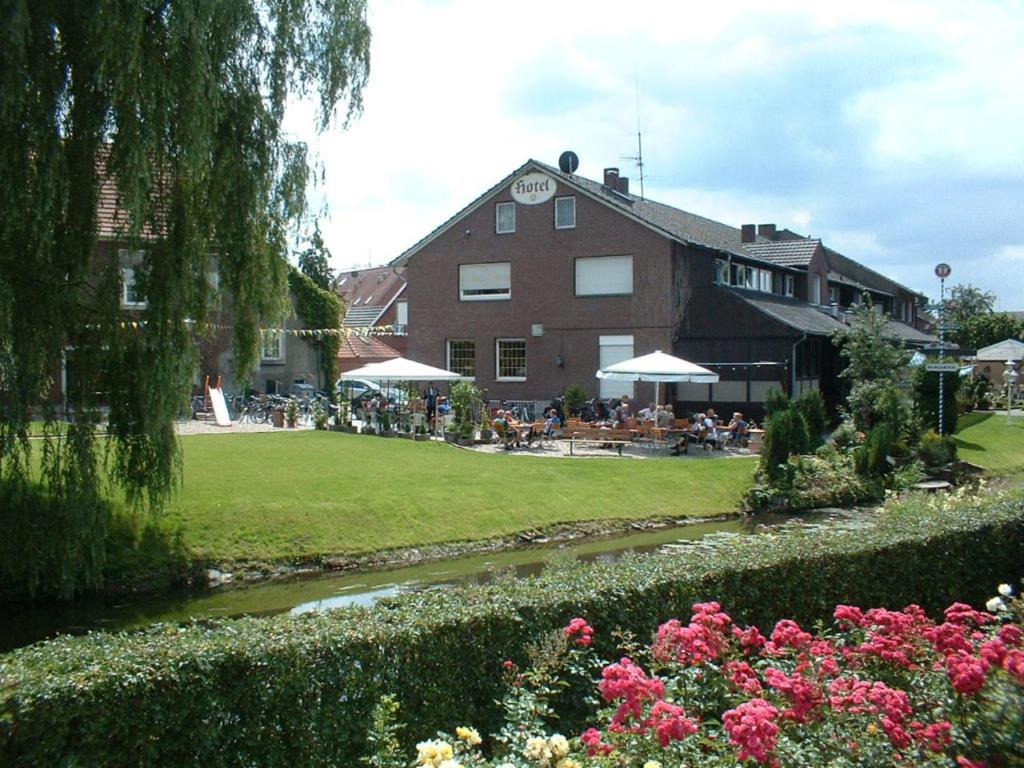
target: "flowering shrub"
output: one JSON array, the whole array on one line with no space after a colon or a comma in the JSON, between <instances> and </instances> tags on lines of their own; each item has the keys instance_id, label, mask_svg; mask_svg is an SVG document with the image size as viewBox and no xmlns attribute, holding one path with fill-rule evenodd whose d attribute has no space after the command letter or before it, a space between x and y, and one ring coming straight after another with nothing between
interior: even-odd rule
<instances>
[{"instance_id":1,"label":"flowering shrub","mask_svg":"<svg viewBox=\"0 0 1024 768\"><path fill-rule=\"evenodd\" d=\"M574 739L545 734L546 723L554 714L540 702L561 684L548 653L546 674L516 672L504 708L513 717L494 744L491 763L485 759L475 730L457 728L456 755L444 737L420 744L418 764L438 768L489 764L501 768L581 768L585 766L792 766L962 766L968 768L1022 764L1024 721L1024 607L1007 584L982 612L956 602L935 622L914 604L901 610L837 605L832 630L811 632L790 620L778 621L767 639L756 627L739 627L717 602L696 603L688 624L674 619L660 625L649 648L627 642L630 654L611 664L595 659L591 641L595 630L582 618L574 619L560 634L562 676L575 676L600 669L594 725Z\"/></svg>"}]
</instances>

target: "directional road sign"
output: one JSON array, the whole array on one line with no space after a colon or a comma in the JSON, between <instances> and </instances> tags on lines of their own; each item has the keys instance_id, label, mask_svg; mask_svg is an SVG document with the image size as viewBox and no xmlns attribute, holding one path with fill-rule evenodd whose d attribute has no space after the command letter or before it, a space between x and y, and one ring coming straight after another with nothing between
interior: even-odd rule
<instances>
[{"instance_id":1,"label":"directional road sign","mask_svg":"<svg viewBox=\"0 0 1024 768\"><path fill-rule=\"evenodd\" d=\"M961 329L961 325L957 324L952 324L949 323L940 325L939 329L943 331L955 331Z\"/></svg>"},{"instance_id":2,"label":"directional road sign","mask_svg":"<svg viewBox=\"0 0 1024 768\"><path fill-rule=\"evenodd\" d=\"M925 368L927 372L939 372L943 373L950 372L955 372L959 370L960 366L958 363L932 363L930 364L926 364Z\"/></svg>"}]
</instances>

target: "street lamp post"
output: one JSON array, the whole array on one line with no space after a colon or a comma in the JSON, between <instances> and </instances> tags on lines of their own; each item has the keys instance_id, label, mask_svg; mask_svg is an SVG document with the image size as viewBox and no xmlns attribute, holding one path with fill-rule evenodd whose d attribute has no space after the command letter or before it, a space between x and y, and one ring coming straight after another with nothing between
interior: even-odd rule
<instances>
[{"instance_id":1,"label":"street lamp post","mask_svg":"<svg viewBox=\"0 0 1024 768\"><path fill-rule=\"evenodd\" d=\"M1003 377L1006 383L1007 397L1007 416L1009 421L1011 414L1014 387L1020 377L1015 368L1015 361L1012 359L1008 359L1005 364L1005 369L1003 373Z\"/></svg>"},{"instance_id":2,"label":"street lamp post","mask_svg":"<svg viewBox=\"0 0 1024 768\"><path fill-rule=\"evenodd\" d=\"M946 309L945 305L944 282L951 272L950 265L941 262L935 268L935 273L940 279L939 339L939 360L940 366L944 361L944 350L945 315ZM938 431L940 435L944 435L944 388L945 372L939 369L938 421Z\"/></svg>"}]
</instances>

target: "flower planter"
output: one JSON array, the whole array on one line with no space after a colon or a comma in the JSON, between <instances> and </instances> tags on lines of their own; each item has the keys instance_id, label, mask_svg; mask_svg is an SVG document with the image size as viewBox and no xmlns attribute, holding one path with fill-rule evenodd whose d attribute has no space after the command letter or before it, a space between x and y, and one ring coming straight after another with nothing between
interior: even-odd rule
<instances>
[{"instance_id":1,"label":"flower planter","mask_svg":"<svg viewBox=\"0 0 1024 768\"><path fill-rule=\"evenodd\" d=\"M431 438L429 434L423 433L425 434L416 434L413 436L416 441L427 441Z\"/></svg>"}]
</instances>

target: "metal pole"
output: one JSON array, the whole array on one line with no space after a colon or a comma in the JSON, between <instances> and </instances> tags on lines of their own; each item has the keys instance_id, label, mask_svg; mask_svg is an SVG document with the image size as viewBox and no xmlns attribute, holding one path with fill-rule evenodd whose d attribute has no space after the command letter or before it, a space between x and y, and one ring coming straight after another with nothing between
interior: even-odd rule
<instances>
[{"instance_id":1,"label":"metal pole","mask_svg":"<svg viewBox=\"0 0 1024 768\"><path fill-rule=\"evenodd\" d=\"M940 278L940 314L939 337L939 360L940 364L944 362L944 335L945 317L944 278ZM940 436L944 435L944 372L940 370L939 375L938 431Z\"/></svg>"}]
</instances>

